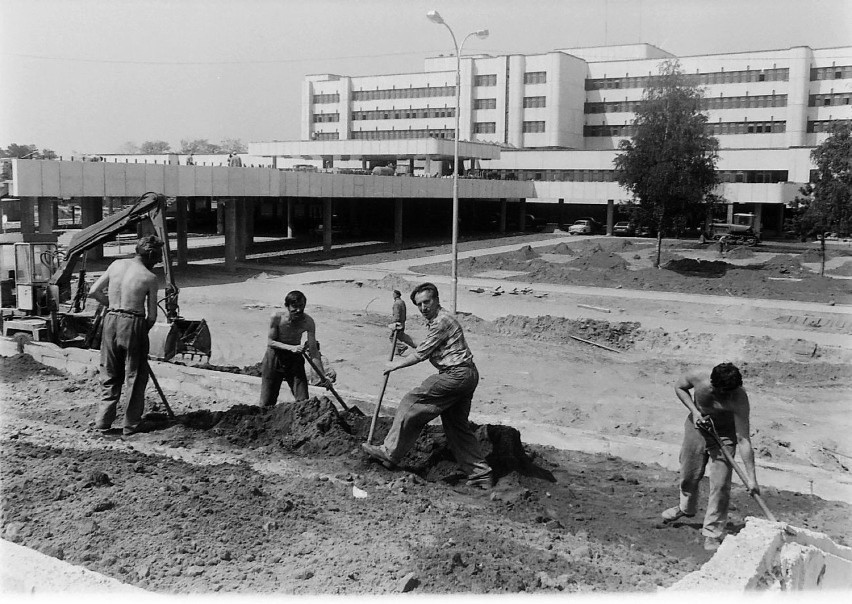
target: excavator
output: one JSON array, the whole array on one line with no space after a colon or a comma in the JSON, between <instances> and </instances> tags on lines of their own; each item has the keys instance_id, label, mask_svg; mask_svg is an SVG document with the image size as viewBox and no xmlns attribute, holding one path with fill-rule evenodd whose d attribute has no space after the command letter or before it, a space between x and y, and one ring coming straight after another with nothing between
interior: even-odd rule
<instances>
[{"instance_id":1,"label":"excavator","mask_svg":"<svg viewBox=\"0 0 852 604\"><path fill-rule=\"evenodd\" d=\"M110 240L126 229L136 226L139 233L157 235L163 242L163 266L166 284L164 298L157 301L166 321L158 320L149 332L150 358L167 362L178 357L182 360L209 360L212 349L211 336L205 320L192 320L181 317L178 301L179 290L173 278L166 220L167 199L161 194L149 191L137 199L133 205L81 230L72 237L66 250L62 253L56 243L17 242L0 244L0 258L3 264L2 329L5 336L23 333L35 340L46 340L63 347L99 348L101 323L105 309L93 301L87 309L86 255L89 250ZM82 266L75 279L74 272L79 261ZM99 306L94 311L91 304Z\"/></svg>"}]
</instances>

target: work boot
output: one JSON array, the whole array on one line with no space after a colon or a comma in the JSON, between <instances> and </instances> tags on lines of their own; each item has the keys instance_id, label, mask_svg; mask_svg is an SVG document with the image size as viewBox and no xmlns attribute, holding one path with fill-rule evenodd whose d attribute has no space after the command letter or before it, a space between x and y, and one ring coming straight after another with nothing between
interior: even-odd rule
<instances>
[{"instance_id":1,"label":"work boot","mask_svg":"<svg viewBox=\"0 0 852 604\"><path fill-rule=\"evenodd\" d=\"M704 549L707 551L716 551L720 546L724 538L725 537L718 537L706 536L704 542Z\"/></svg>"},{"instance_id":2,"label":"work boot","mask_svg":"<svg viewBox=\"0 0 852 604\"><path fill-rule=\"evenodd\" d=\"M681 510L679 506L675 506L665 510L661 515L664 523L670 523L675 521L681 518L692 518L695 514L687 514Z\"/></svg>"},{"instance_id":3,"label":"work boot","mask_svg":"<svg viewBox=\"0 0 852 604\"><path fill-rule=\"evenodd\" d=\"M382 463L386 468L391 469L395 467L396 463L390 456L383 445L374 445L367 443L362 443L362 449L371 457Z\"/></svg>"}]
</instances>

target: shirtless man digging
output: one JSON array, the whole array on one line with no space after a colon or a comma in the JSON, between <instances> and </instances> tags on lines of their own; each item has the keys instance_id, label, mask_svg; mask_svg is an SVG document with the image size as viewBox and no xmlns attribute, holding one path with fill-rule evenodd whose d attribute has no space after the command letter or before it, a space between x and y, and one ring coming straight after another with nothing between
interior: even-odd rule
<instances>
[{"instance_id":1,"label":"shirtless man digging","mask_svg":"<svg viewBox=\"0 0 852 604\"><path fill-rule=\"evenodd\" d=\"M749 417L750 413L748 396L742 386L742 377L737 367L730 363L723 363L714 367L708 379L706 373L690 372L682 376L675 386L676 395L690 413L684 424L684 438L680 454L680 503L662 513L663 521L669 523L684 517L693 517L697 509L699 486L709 460L710 466L709 476L710 492L702 532L705 537L704 548L710 551L716 550L724 538L731 490L732 468L727 462L715 439L705 429L712 424L732 457L738 444L748 478L747 488L750 494L760 494L755 471L754 456L750 439Z\"/></svg>"},{"instance_id":2,"label":"shirtless man digging","mask_svg":"<svg viewBox=\"0 0 852 604\"><path fill-rule=\"evenodd\" d=\"M129 435L141 431L142 417L144 409L144 394L148 379L147 357L149 350L148 332L157 319L157 297L158 279L151 269L162 260L163 242L155 234L139 238L136 247L136 254L133 258L116 260L92 286L89 295L107 308L103 321L101 348L101 369L106 378L102 382L103 396L95 422L96 429L107 433L115 419L117 405L124 389L125 414L122 434Z\"/></svg>"}]
</instances>

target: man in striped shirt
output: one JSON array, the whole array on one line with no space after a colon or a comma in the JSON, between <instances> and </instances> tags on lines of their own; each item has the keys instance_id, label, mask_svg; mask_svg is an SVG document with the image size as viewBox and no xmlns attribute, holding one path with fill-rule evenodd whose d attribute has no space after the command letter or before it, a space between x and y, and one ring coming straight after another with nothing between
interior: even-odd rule
<instances>
[{"instance_id":1,"label":"man in striped shirt","mask_svg":"<svg viewBox=\"0 0 852 604\"><path fill-rule=\"evenodd\" d=\"M485 460L468 420L473 394L478 384L479 376L472 354L466 343L461 326L455 317L440 306L438 289L433 283L422 283L411 292L412 300L426 320L428 332L424 341L417 345L407 333L400 333L400 339L416 350L412 355L387 363L384 374L428 360L439 370L437 374L430 376L420 385L404 396L398 408L391 428L382 445L377 446L366 443L361 445L369 455L391 467L398 464L414 444L422 428L440 414L449 447L457 462L468 475L467 485L488 490L493 486L493 472Z\"/></svg>"}]
</instances>

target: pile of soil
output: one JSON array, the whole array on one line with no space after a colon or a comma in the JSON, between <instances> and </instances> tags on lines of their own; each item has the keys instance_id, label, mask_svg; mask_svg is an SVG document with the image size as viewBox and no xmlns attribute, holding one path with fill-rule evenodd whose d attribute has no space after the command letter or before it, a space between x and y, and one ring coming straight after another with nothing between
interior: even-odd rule
<instances>
[{"instance_id":1,"label":"pile of soil","mask_svg":"<svg viewBox=\"0 0 852 604\"><path fill-rule=\"evenodd\" d=\"M752 248L744 246L739 246L731 250L726 253L726 257L730 259L745 259L752 258L756 255Z\"/></svg>"},{"instance_id":2,"label":"pile of soil","mask_svg":"<svg viewBox=\"0 0 852 604\"><path fill-rule=\"evenodd\" d=\"M718 261L703 261L699 259L683 258L675 258L666 263L663 268L676 272L683 275L694 276L709 277L713 278L717 277L721 277L725 275L730 265L724 262Z\"/></svg>"},{"instance_id":3,"label":"pile of soil","mask_svg":"<svg viewBox=\"0 0 852 604\"><path fill-rule=\"evenodd\" d=\"M570 342L572 336L607 345L611 347L624 350L632 348L635 339L640 333L640 324L632 322L611 323L603 320L587 319L575 320L547 315L536 317L509 315L492 322L479 322L471 331L489 329L497 333L527 338L563 342Z\"/></svg>"},{"instance_id":4,"label":"pile of soil","mask_svg":"<svg viewBox=\"0 0 852 604\"><path fill-rule=\"evenodd\" d=\"M573 248L568 246L566 243L562 242L558 244L552 249L548 249L546 253L565 255L577 255Z\"/></svg>"},{"instance_id":5,"label":"pile of soil","mask_svg":"<svg viewBox=\"0 0 852 604\"><path fill-rule=\"evenodd\" d=\"M852 276L852 261L848 261L829 271L832 275L843 276Z\"/></svg>"}]
</instances>

